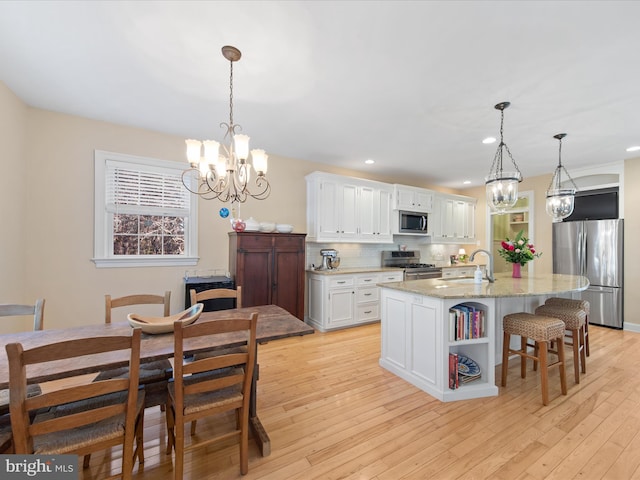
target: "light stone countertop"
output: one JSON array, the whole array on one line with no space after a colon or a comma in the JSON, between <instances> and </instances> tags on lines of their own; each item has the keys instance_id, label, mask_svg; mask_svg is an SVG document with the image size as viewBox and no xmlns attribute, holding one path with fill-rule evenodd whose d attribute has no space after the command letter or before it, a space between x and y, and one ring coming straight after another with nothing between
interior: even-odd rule
<instances>
[{"instance_id":1,"label":"light stone countertop","mask_svg":"<svg viewBox=\"0 0 640 480\"><path fill-rule=\"evenodd\" d=\"M425 296L446 299L469 298L490 298L547 295L564 293L585 290L589 285L588 279L583 276L556 274L525 275L521 278L512 278L511 273L500 273L495 275L496 280L493 284L484 279L481 285L473 283L473 278L441 279L430 279L385 283L377 286Z\"/></svg>"},{"instance_id":2,"label":"light stone countertop","mask_svg":"<svg viewBox=\"0 0 640 480\"><path fill-rule=\"evenodd\" d=\"M340 267L336 269L326 270L320 270L306 269L307 273L312 273L322 275L328 275L351 274L369 273L384 272L401 272L405 270L403 268L383 267L355 267L351 268L347 267L343 268Z\"/></svg>"}]
</instances>

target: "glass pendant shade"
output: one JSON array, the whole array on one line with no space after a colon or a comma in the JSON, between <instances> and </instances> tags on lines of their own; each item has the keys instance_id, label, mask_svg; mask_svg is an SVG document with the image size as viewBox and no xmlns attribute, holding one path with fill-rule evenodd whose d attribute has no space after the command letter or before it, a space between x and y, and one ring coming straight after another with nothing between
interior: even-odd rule
<instances>
[{"instance_id":1,"label":"glass pendant shade","mask_svg":"<svg viewBox=\"0 0 640 480\"><path fill-rule=\"evenodd\" d=\"M516 205L518 198L518 184L521 178L517 172L503 172L502 177L489 176L485 177L486 185L486 194L487 202L493 211L502 213Z\"/></svg>"},{"instance_id":2,"label":"glass pendant shade","mask_svg":"<svg viewBox=\"0 0 640 480\"><path fill-rule=\"evenodd\" d=\"M574 202L576 190L574 189L561 189L557 190L549 190L546 194L546 211L549 216L551 216L554 222L558 222L567 217L570 216L574 209Z\"/></svg>"},{"instance_id":3,"label":"glass pendant shade","mask_svg":"<svg viewBox=\"0 0 640 480\"><path fill-rule=\"evenodd\" d=\"M489 206L494 212L503 213L514 206L518 199L518 183L522 181L522 176L503 138L504 109L510 106L510 102L502 102L494 106L496 109L501 111L500 140L490 171L489 175L485 177L486 189L486 199ZM503 151L505 150L513 165L513 171L503 171Z\"/></svg>"},{"instance_id":4,"label":"glass pendant shade","mask_svg":"<svg viewBox=\"0 0 640 480\"><path fill-rule=\"evenodd\" d=\"M574 204L575 194L577 190L577 186L564 167L561 162L561 157L562 139L567 135L564 133L553 136L559 140L559 156L558 165L555 170L546 193L546 212L552 218L553 222L559 222L571 215L574 209ZM563 170L567 178L571 183L574 188L567 188L563 186L562 175Z\"/></svg>"}]
</instances>

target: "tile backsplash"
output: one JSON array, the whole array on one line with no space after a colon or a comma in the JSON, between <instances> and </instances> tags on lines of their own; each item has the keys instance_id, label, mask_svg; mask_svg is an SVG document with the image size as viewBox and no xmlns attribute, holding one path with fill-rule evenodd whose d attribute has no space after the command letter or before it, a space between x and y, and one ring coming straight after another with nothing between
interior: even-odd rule
<instances>
[{"instance_id":1,"label":"tile backsplash","mask_svg":"<svg viewBox=\"0 0 640 480\"><path fill-rule=\"evenodd\" d=\"M381 265L381 252L389 250L399 250L401 245L406 245L407 250L413 250L420 251L420 262L425 263L433 263L439 266L449 265L449 255L457 254L462 245L450 244L425 244L423 240L413 240L409 237L397 237L401 239L391 244L334 243L318 243L306 242L306 267L311 268L314 263L316 267L321 264L320 250L327 248L336 249L341 260L340 268L377 267ZM467 247L467 254L471 253Z\"/></svg>"}]
</instances>

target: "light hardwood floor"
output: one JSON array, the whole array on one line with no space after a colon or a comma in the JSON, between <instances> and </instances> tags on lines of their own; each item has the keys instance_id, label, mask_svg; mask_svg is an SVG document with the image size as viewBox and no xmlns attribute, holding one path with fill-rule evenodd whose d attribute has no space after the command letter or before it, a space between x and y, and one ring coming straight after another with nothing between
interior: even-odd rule
<instances>
[{"instance_id":1,"label":"light hardwood floor","mask_svg":"<svg viewBox=\"0 0 640 480\"><path fill-rule=\"evenodd\" d=\"M579 386L573 383L573 374L567 374L569 395L560 397L557 369L550 373L550 406L542 406L538 378L532 371L524 381L519 377L519 360L510 362L508 384L497 397L449 403L438 401L378 366L380 335L379 323L340 331L271 342L259 347L260 378L258 390L258 413L272 440L272 455L262 458L252 443L248 476L240 476L237 445L232 444L200 449L186 456L185 479L271 479L275 480L344 479L398 480L403 479L611 479L620 480L640 477L640 334L590 326L591 355ZM157 408L148 410L145 419L145 462L142 468L134 467L134 479L142 480L173 478L171 456L165 455L166 437L163 413ZM83 479L100 479L119 470L119 452L115 448L109 455L93 455L90 468L82 473ZM197 434L205 436L217 427L212 421L199 421ZM568 354L567 372L572 372L572 358Z\"/></svg>"}]
</instances>

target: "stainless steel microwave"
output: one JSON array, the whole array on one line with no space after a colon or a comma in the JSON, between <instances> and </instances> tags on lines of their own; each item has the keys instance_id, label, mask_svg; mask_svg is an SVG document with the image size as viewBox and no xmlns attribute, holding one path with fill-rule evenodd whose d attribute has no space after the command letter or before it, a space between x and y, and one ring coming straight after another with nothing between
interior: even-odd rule
<instances>
[{"instance_id":1,"label":"stainless steel microwave","mask_svg":"<svg viewBox=\"0 0 640 480\"><path fill-rule=\"evenodd\" d=\"M398 233L428 235L428 215L423 213L419 213L406 211L399 211Z\"/></svg>"}]
</instances>

